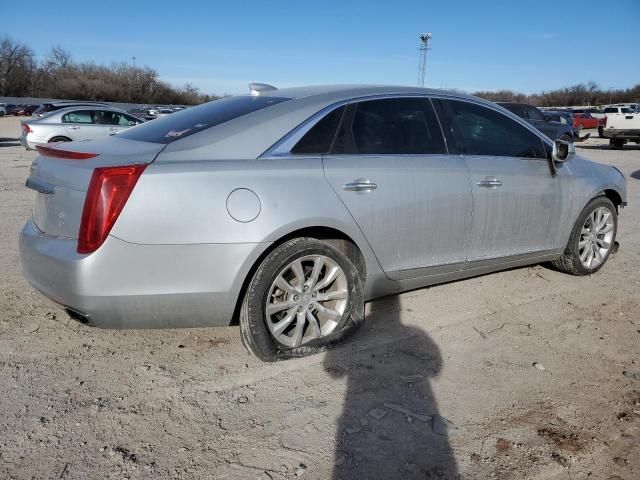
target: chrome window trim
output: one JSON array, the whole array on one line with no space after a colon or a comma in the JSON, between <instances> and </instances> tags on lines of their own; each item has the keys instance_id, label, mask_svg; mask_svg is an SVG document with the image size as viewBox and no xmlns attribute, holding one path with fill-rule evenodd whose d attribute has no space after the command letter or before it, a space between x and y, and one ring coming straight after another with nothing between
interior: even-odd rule
<instances>
[{"instance_id":1,"label":"chrome window trim","mask_svg":"<svg viewBox=\"0 0 640 480\"><path fill-rule=\"evenodd\" d=\"M325 116L340 107L359 102L384 99L420 97L430 101L434 99L453 100L474 104L494 111L507 117L523 126L536 135L547 146L552 147L553 142L538 130L523 119L497 104L489 104L479 99L461 97L454 94L440 93L408 93L404 94L395 93L391 94L379 94L354 97L336 102L323 108L294 128L281 139L259 156L258 159L274 159L319 157L326 154L295 154L290 152L298 141ZM397 156L452 155L448 153L440 153L438 154L338 154L342 156L361 156L365 155L386 156ZM447 139L443 132L439 116L432 103L446 147L448 152ZM531 159L536 160L545 160L539 158Z\"/></svg>"}]
</instances>

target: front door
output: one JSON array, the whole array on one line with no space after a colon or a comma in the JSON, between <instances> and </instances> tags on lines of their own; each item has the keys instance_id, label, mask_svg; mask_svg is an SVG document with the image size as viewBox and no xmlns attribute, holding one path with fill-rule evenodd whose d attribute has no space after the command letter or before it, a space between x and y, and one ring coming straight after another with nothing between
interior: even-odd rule
<instances>
[{"instance_id":1,"label":"front door","mask_svg":"<svg viewBox=\"0 0 640 480\"><path fill-rule=\"evenodd\" d=\"M455 100L439 100L437 104L441 118L446 117L451 125L450 133L456 137L458 145L469 168L473 200L472 228L468 249L468 262L486 259L561 249L570 208L571 196L571 176L567 167L560 167L554 176L549 162L547 148L540 137L524 126L496 110L474 103Z\"/></svg>"},{"instance_id":2,"label":"front door","mask_svg":"<svg viewBox=\"0 0 640 480\"><path fill-rule=\"evenodd\" d=\"M441 131L430 100L423 97L411 97L363 101L350 105L344 116L331 154L323 156L326 179L343 202L368 240L384 271L391 279L402 279L455 271L463 268L471 219L471 198L468 169L461 155L448 155Z\"/></svg>"}]
</instances>

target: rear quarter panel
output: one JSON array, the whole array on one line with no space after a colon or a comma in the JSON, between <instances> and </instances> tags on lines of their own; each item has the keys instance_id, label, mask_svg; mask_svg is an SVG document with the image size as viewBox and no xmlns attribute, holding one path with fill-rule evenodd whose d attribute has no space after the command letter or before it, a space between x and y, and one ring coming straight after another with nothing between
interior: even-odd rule
<instances>
[{"instance_id":1,"label":"rear quarter panel","mask_svg":"<svg viewBox=\"0 0 640 480\"><path fill-rule=\"evenodd\" d=\"M368 270L379 266L368 244L347 210L325 180L321 158L313 158L178 162L163 162L161 153L157 160L147 167L110 234L131 243L150 244L268 243L276 241L298 229L313 227L331 227L351 237L364 254ZM241 222L234 219L227 209L227 199L232 192L240 188L251 190L260 199L259 215L253 221Z\"/></svg>"}]
</instances>

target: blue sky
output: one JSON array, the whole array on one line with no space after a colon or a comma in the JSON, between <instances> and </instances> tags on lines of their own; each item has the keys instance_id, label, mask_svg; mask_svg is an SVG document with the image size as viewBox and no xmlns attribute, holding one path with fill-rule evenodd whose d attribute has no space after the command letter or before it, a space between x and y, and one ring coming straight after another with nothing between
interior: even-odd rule
<instances>
[{"instance_id":1,"label":"blue sky","mask_svg":"<svg viewBox=\"0 0 640 480\"><path fill-rule=\"evenodd\" d=\"M640 0L554 1L504 0L397 1L389 2L361 1L209 1L74 1L0 0L0 36L6 34L29 45L41 56L56 44L70 50L75 60L91 60L101 63L128 61L135 55L137 64L154 67L163 79L178 86L190 81L205 93L246 93L248 81L259 81L281 86L335 83L375 83L416 85L418 34L426 30L434 33L427 63L427 86L439 88L458 88L466 91L508 89L529 93L593 80L605 88L630 86L640 82Z\"/></svg>"}]
</instances>

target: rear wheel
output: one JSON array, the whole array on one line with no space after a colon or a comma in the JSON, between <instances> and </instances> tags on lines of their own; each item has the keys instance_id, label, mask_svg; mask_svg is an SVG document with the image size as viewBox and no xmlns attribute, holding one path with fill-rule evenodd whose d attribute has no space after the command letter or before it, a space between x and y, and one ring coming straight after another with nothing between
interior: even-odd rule
<instances>
[{"instance_id":1,"label":"rear wheel","mask_svg":"<svg viewBox=\"0 0 640 480\"><path fill-rule=\"evenodd\" d=\"M617 230L617 215L615 205L606 197L596 197L583 210L574 226L568 243L562 256L558 259L552 262L553 266L560 270L573 275L587 275L597 272L606 262L614 246Z\"/></svg>"},{"instance_id":2,"label":"rear wheel","mask_svg":"<svg viewBox=\"0 0 640 480\"><path fill-rule=\"evenodd\" d=\"M313 238L297 238L284 243L271 252L257 269L247 289L240 311L240 330L243 343L248 351L264 361L273 361L288 358L305 356L319 352L343 340L362 323L364 316L362 282L356 267L344 254L332 246Z\"/></svg>"},{"instance_id":3,"label":"rear wheel","mask_svg":"<svg viewBox=\"0 0 640 480\"><path fill-rule=\"evenodd\" d=\"M621 139L610 139L610 143L609 144L611 149L614 149L619 150L623 148L625 142Z\"/></svg>"},{"instance_id":4,"label":"rear wheel","mask_svg":"<svg viewBox=\"0 0 640 480\"><path fill-rule=\"evenodd\" d=\"M70 142L71 140L70 138L62 136L59 136L51 138L48 143L63 142Z\"/></svg>"},{"instance_id":5,"label":"rear wheel","mask_svg":"<svg viewBox=\"0 0 640 480\"><path fill-rule=\"evenodd\" d=\"M603 133L603 128L602 126L598 126L597 129L598 130L598 134L599 138L604 138Z\"/></svg>"}]
</instances>

